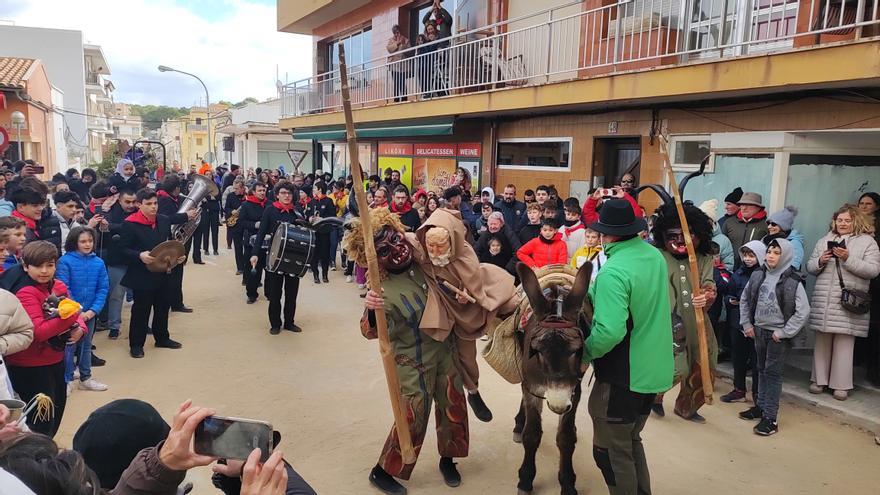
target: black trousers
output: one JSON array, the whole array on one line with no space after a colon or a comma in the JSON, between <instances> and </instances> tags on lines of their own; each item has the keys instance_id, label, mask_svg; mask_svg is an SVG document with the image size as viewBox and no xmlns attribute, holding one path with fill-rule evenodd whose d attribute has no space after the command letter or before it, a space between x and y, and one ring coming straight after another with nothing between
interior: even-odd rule
<instances>
[{"instance_id":1,"label":"black trousers","mask_svg":"<svg viewBox=\"0 0 880 495\"><path fill-rule=\"evenodd\" d=\"M267 272L266 273L266 279L267 293L269 301L268 312L271 328L280 328L282 325L282 295L284 300L283 307L283 323L292 325L295 321L296 303L298 294L300 279L299 277Z\"/></svg>"},{"instance_id":2,"label":"black trousers","mask_svg":"<svg viewBox=\"0 0 880 495\"><path fill-rule=\"evenodd\" d=\"M316 257L312 265L312 272L317 277L322 273L319 269L319 264L325 276L329 276L329 269L331 253L330 250L330 232L325 233L316 233Z\"/></svg>"},{"instance_id":3,"label":"black trousers","mask_svg":"<svg viewBox=\"0 0 880 495\"><path fill-rule=\"evenodd\" d=\"M405 86L407 74L404 72L391 71L392 78L393 82L394 102L405 101L407 97L403 96L406 92Z\"/></svg>"},{"instance_id":4,"label":"black trousers","mask_svg":"<svg viewBox=\"0 0 880 495\"><path fill-rule=\"evenodd\" d=\"M731 358L734 370L733 386L736 390L746 391L746 379L748 368L752 368L752 379L751 390L754 396L757 396L759 381L759 373L757 365L757 357L756 352L755 339L749 338L742 334L742 327L738 324L740 316L739 306L727 305L728 312L729 332L731 344Z\"/></svg>"},{"instance_id":5,"label":"black trousers","mask_svg":"<svg viewBox=\"0 0 880 495\"><path fill-rule=\"evenodd\" d=\"M189 240L186 243L185 247L187 256L188 256L192 250L192 258L194 262L202 263L202 253L200 248L201 244L202 233L204 229L200 223ZM196 248L193 250L193 246Z\"/></svg>"},{"instance_id":6,"label":"black trousers","mask_svg":"<svg viewBox=\"0 0 880 495\"><path fill-rule=\"evenodd\" d=\"M169 340L168 322L169 312L173 293L170 283L170 276L168 276L159 288L152 290L145 290L133 289L134 298L131 310L131 317L129 331L129 344L131 349L142 349L146 340L147 327L150 326L154 338L157 343ZM149 321L152 312L152 322Z\"/></svg>"},{"instance_id":7,"label":"black trousers","mask_svg":"<svg viewBox=\"0 0 880 495\"><path fill-rule=\"evenodd\" d=\"M219 211L203 210L201 214L201 223L203 228L202 247L207 253L209 246L209 237L214 251L217 252L219 249Z\"/></svg>"},{"instance_id":8,"label":"black trousers","mask_svg":"<svg viewBox=\"0 0 880 495\"><path fill-rule=\"evenodd\" d=\"M184 271L184 265L181 264L172 269L170 275L169 286L173 294L170 301L170 308L178 309L184 306L182 286Z\"/></svg>"},{"instance_id":9,"label":"black trousers","mask_svg":"<svg viewBox=\"0 0 880 495\"><path fill-rule=\"evenodd\" d=\"M258 291L260 285L263 278L265 263L265 257L259 255L256 268L252 269L249 264L244 274L246 285L246 295L250 298L257 298L259 294ZM268 283L264 289L264 293L268 296Z\"/></svg>"},{"instance_id":10,"label":"black trousers","mask_svg":"<svg viewBox=\"0 0 880 495\"><path fill-rule=\"evenodd\" d=\"M65 364L63 359L59 362L51 365L31 367L24 367L8 366L7 370L14 389L19 394L22 401L28 402L39 393L43 393L51 398L54 404L54 414L46 421L36 420L37 409L34 409L30 414L27 423L32 431L52 437L57 433L62 420L66 403L66 385L64 377Z\"/></svg>"},{"instance_id":11,"label":"black trousers","mask_svg":"<svg viewBox=\"0 0 880 495\"><path fill-rule=\"evenodd\" d=\"M241 232L234 232L230 234L232 242L236 266L236 271L243 271L250 268L246 257L245 259L244 244L241 236Z\"/></svg>"}]
</instances>

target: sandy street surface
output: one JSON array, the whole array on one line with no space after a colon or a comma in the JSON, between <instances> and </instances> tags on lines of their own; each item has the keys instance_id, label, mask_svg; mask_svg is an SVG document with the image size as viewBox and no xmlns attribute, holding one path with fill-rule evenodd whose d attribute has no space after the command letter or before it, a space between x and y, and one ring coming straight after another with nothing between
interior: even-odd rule
<instances>
[{"instance_id":1,"label":"sandy street surface","mask_svg":"<svg viewBox=\"0 0 880 495\"><path fill-rule=\"evenodd\" d=\"M285 456L320 494L375 494L366 477L375 462L392 421L376 342L363 340L358 329L362 301L354 284L346 284L341 272L331 272L331 284L315 286L309 277L302 279L296 320L305 332L269 335L265 298L248 306L234 269L231 251L222 250L220 256L206 256L207 265L187 265L185 279L185 301L197 311L192 314L171 314L171 336L185 345L182 350L155 349L149 339L143 360L129 358L127 339L108 341L106 331L96 335L97 354L108 360L108 366L93 369L95 377L111 386L108 392L75 391L71 397L57 441L69 447L75 430L93 409L114 399L132 397L152 403L169 421L177 406L187 398L216 409L218 414L263 419L282 432ZM650 418L644 434L655 494L877 494L880 486L880 446L875 445L872 435L788 404L781 406L780 433L767 439L752 434L752 424L735 417L745 404L705 406L702 411L709 421L706 425L689 424L671 414L675 393L669 393L666 406L670 414L665 419ZM458 462L464 483L457 489L446 488L438 471L435 435L430 431L412 480L406 483L411 493L516 494L516 472L522 459L522 447L510 439L520 396L519 388L502 380L483 362L482 394L496 416L488 425L471 418L471 456ZM574 455L580 493L608 493L591 455L591 425L586 406L587 389L578 412L580 443ZM560 493L556 477L555 416L545 408L544 441L539 453L535 493ZM189 472L197 495L218 493L211 485L209 467ZM721 394L730 387L719 382ZM127 307L123 335L127 334Z\"/></svg>"}]
</instances>

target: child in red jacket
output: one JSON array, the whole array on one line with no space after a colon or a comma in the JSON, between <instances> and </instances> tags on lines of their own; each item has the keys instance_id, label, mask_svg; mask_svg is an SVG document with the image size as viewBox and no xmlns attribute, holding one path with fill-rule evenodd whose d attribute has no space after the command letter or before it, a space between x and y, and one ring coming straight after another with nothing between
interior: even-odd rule
<instances>
[{"instance_id":1,"label":"child in red jacket","mask_svg":"<svg viewBox=\"0 0 880 495\"><path fill-rule=\"evenodd\" d=\"M533 269L555 264L566 264L568 260L566 243L562 239L562 235L558 233L559 225L555 218L543 218L540 235L523 245L517 252L518 259Z\"/></svg>"},{"instance_id":2,"label":"child in red jacket","mask_svg":"<svg viewBox=\"0 0 880 495\"><path fill-rule=\"evenodd\" d=\"M66 402L66 385L64 377L64 345L74 343L81 338L86 327L77 310L70 313L59 304L57 315L46 315L47 301L67 297L67 287L54 278L59 251L55 245L46 241L32 241L22 249L22 265L4 274L4 279L11 276L18 278L10 286L34 324L33 340L29 347L6 358L9 376L14 389L25 403L39 393L49 396L54 404L54 414L47 418L36 419L36 410L32 413L28 424L33 431L52 437L57 431L62 419Z\"/></svg>"}]
</instances>

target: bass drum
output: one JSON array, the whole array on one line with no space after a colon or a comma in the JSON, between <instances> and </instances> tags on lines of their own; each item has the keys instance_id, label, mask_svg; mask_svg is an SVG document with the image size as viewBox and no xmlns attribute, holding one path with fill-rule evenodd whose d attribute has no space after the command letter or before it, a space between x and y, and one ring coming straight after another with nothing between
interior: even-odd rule
<instances>
[{"instance_id":1,"label":"bass drum","mask_svg":"<svg viewBox=\"0 0 880 495\"><path fill-rule=\"evenodd\" d=\"M292 276L303 277L310 269L315 257L315 235L313 230L288 223L281 223L276 230L271 243L267 261L266 270L273 273L278 273Z\"/></svg>"}]
</instances>

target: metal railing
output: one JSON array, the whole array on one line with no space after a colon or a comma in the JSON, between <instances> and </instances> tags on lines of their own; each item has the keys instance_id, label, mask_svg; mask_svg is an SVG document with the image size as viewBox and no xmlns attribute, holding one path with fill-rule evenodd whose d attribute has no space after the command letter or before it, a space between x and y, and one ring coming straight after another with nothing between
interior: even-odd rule
<instances>
[{"instance_id":1,"label":"metal railing","mask_svg":"<svg viewBox=\"0 0 880 495\"><path fill-rule=\"evenodd\" d=\"M582 11L583 2L576 2L426 43L354 66L348 69L352 105L363 107L485 90L524 86L714 58L726 58L813 45L829 40L858 39L867 27L871 36L880 34L880 0L619 0L616 4ZM336 70L284 85L282 89L282 117L341 110L340 73Z\"/></svg>"}]
</instances>

